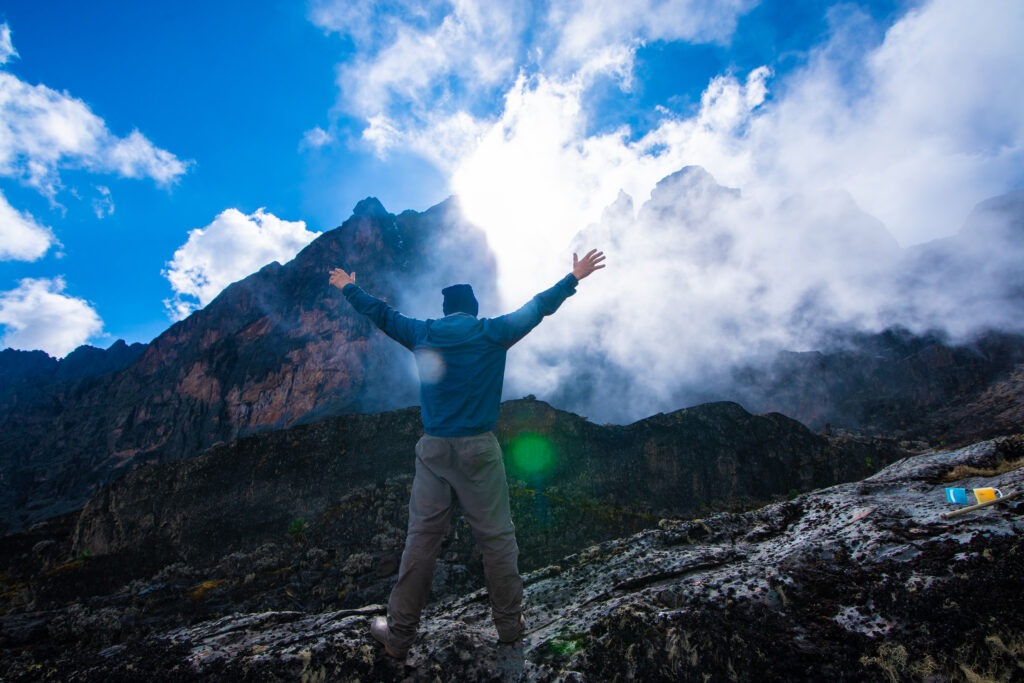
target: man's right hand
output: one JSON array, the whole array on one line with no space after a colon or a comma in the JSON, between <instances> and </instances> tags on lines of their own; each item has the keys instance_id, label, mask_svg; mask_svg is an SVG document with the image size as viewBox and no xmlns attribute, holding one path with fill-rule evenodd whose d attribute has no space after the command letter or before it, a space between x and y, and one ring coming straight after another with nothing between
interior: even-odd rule
<instances>
[{"instance_id":1,"label":"man's right hand","mask_svg":"<svg viewBox=\"0 0 1024 683\"><path fill-rule=\"evenodd\" d=\"M596 270L604 268L606 266L602 263L605 259L605 255L596 249L592 249L582 259L578 259L577 254L573 253L573 266L572 273L578 281L583 279L588 276Z\"/></svg>"},{"instance_id":2,"label":"man's right hand","mask_svg":"<svg viewBox=\"0 0 1024 683\"><path fill-rule=\"evenodd\" d=\"M335 268L330 271L329 283L339 289L343 289L346 285L355 283L356 277L355 271L350 274L340 268Z\"/></svg>"}]
</instances>

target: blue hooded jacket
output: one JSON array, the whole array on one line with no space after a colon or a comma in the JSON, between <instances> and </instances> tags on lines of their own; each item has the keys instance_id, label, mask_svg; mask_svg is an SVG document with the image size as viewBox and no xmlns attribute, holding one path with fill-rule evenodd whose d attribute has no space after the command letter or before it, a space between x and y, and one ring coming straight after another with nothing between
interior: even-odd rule
<instances>
[{"instance_id":1,"label":"blue hooded jacket","mask_svg":"<svg viewBox=\"0 0 1024 683\"><path fill-rule=\"evenodd\" d=\"M494 430L498 416L503 383L507 350L537 326L545 316L553 314L569 296L575 293L578 280L570 273L548 290L540 293L515 312L491 319L480 319L467 313L453 313L440 319L419 320L404 316L379 299L368 294L353 283L343 287L343 294L356 311L368 318L387 335L415 353L420 379L421 414L425 433L441 437L468 436Z\"/></svg>"}]
</instances>

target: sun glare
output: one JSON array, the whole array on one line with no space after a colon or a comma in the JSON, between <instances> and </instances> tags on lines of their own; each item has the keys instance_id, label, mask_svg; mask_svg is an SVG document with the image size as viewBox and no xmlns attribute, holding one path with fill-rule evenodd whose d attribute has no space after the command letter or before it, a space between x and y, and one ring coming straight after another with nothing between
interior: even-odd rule
<instances>
[{"instance_id":1,"label":"sun glare","mask_svg":"<svg viewBox=\"0 0 1024 683\"><path fill-rule=\"evenodd\" d=\"M565 252L573 235L586 225L576 186L579 169L571 151L566 150L566 142L572 138L576 115L572 104L554 94L540 96L533 94L538 100L526 105L522 97L511 98L504 119L494 126L454 174L453 186L467 219L485 230L498 260L502 291L505 296L522 295L536 288L536 278L545 274L559 254Z\"/></svg>"}]
</instances>

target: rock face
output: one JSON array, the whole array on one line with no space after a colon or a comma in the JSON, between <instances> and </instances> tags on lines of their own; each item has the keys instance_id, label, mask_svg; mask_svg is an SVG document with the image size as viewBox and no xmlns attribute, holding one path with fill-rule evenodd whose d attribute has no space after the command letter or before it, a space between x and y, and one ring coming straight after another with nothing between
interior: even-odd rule
<instances>
[{"instance_id":1,"label":"rock face","mask_svg":"<svg viewBox=\"0 0 1024 683\"><path fill-rule=\"evenodd\" d=\"M168 627L152 617L182 570L169 568L150 582L133 582L100 599L79 600L62 609L3 617L4 680L356 680L689 681L722 680L1019 680L1024 617L1015 602L1024 587L1022 503L1017 499L947 520L943 486L996 487L1007 493L1024 488L1024 437L1018 436L904 458L864 480L813 491L751 511L718 513L699 519L662 518L657 528L583 549L524 576L527 634L519 646L497 646L484 591L439 596L426 612L421 634L404 665L388 658L367 634L368 617L384 612L379 604L314 612L295 608L250 610ZM202 604L222 589L216 579L193 584L193 604ZM138 626L149 617L151 630L144 636Z\"/></svg>"},{"instance_id":2,"label":"rock face","mask_svg":"<svg viewBox=\"0 0 1024 683\"><path fill-rule=\"evenodd\" d=\"M413 314L440 315L440 288L455 281L473 281L482 299L494 297L494 262L482 233L464 223L453 199L422 213L388 214L375 198L360 201L348 222L314 241L287 265L272 264L227 289L205 308L173 326L146 347L116 345L105 353L81 348L59 362L42 355L5 351L0 360L0 420L5 442L0 454L0 533L80 507L97 488L141 463L193 457L213 444L342 413L373 411L416 403L410 363L401 350L352 313L338 291L328 285L328 270L339 264L358 274L360 283L379 296L401 304L397 292L437 292L433 306Z\"/></svg>"},{"instance_id":3,"label":"rock face","mask_svg":"<svg viewBox=\"0 0 1024 683\"><path fill-rule=\"evenodd\" d=\"M598 425L534 399L504 403L497 434L506 454L518 526L524 539L524 566L537 567L593 542L643 529L661 516L693 514L715 505L743 505L839 482L854 480L905 454L893 441L830 440L779 414L756 416L731 403L711 404L655 416L628 426ZM74 534L73 553L146 555L149 561L207 564L230 552L250 551L263 543L280 540L294 519L303 519L326 542L333 535L345 553L398 551L404 538L405 486L411 473L414 446L421 433L417 409L380 414L344 416L216 446L198 458L137 469L95 495L81 512ZM403 482L402 491L387 508L387 530L381 527L381 510L345 505L346 498L371 499L394 477ZM373 539L388 530L390 546L378 546ZM460 536L467 556L472 547L469 533Z\"/></svg>"},{"instance_id":4,"label":"rock face","mask_svg":"<svg viewBox=\"0 0 1024 683\"><path fill-rule=\"evenodd\" d=\"M11 614L3 625L12 635L3 647L67 648L66 637L85 645L117 645L154 632L239 612L294 610L317 612L357 609L386 599L404 542L413 448L421 430L416 408L382 414L342 416L215 446L198 458L140 467L95 495L79 515L62 518L0 540L0 613ZM895 441L820 436L782 415L753 416L734 403L711 404L652 417L629 426L600 426L531 398L504 404L497 434L504 448L524 571L539 569L592 544L654 527L660 518L687 516L723 509L746 509L823 485L856 479L906 454ZM460 517L444 547L434 587L437 596L458 596L482 586L482 566L469 529Z\"/></svg>"},{"instance_id":5,"label":"rock face","mask_svg":"<svg viewBox=\"0 0 1024 683\"><path fill-rule=\"evenodd\" d=\"M830 349L800 353L782 352L769 365L744 368L735 372L735 393L744 404L755 411L777 411L794 417L813 429L822 430L828 425L870 433L900 434L905 438L928 439L960 445L1001 434L1010 434L1020 430L1024 392L1019 378L1024 370L1024 339L1016 335L988 333L969 344L951 345L938 336L918 336L896 328L880 335L845 335L837 338Z\"/></svg>"}]
</instances>

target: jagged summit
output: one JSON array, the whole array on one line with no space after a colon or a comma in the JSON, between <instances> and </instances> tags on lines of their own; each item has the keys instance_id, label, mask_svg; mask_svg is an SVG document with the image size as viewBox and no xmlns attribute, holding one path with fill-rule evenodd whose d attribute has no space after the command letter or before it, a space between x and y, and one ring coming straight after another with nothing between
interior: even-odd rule
<instances>
[{"instance_id":1,"label":"jagged summit","mask_svg":"<svg viewBox=\"0 0 1024 683\"><path fill-rule=\"evenodd\" d=\"M352 213L353 217L360 217L375 218L384 217L389 215L387 211L379 200L375 197L370 196L359 201L353 209Z\"/></svg>"}]
</instances>

